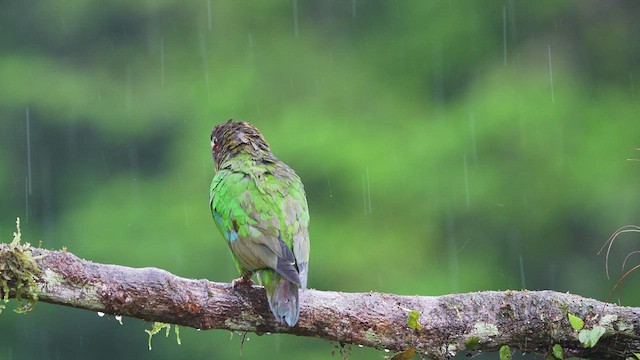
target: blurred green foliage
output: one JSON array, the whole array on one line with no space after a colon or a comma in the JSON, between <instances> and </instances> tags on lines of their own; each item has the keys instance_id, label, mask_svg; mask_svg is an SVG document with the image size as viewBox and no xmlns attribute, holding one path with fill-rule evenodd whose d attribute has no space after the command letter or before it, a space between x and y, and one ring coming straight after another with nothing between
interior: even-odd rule
<instances>
[{"instance_id":1,"label":"blurred green foliage","mask_svg":"<svg viewBox=\"0 0 640 360\"><path fill-rule=\"evenodd\" d=\"M213 173L208 137L212 126L231 118L251 121L263 131L276 155L295 169L304 181L310 206L312 247L309 284L312 288L343 291L373 291L429 295L493 289L552 289L605 299L614 282L605 278L603 257L595 254L617 227L640 222L640 166L627 158L640 158L638 133L640 48L637 44L639 3L634 1L495 2L405 1L119 1L60 0L6 3L0 15L0 231L8 242L17 216L22 218L24 240L48 248L66 247L79 256L98 262L160 267L182 276L228 282L237 275L227 248L214 227L207 204L209 183ZM124 324L84 311L41 304L28 317L3 312L0 359L65 358L239 358L241 337L220 331L182 330L180 347L173 339L155 338L153 351L147 351L146 323L124 318ZM249 336L243 347L244 359L288 358L329 359L335 344L290 336ZM619 269L626 254L639 247L638 236L620 236L611 255L612 269ZM638 277L630 276L621 295L622 304L639 304ZM380 358L385 354L355 347L351 359Z\"/></svg>"}]
</instances>

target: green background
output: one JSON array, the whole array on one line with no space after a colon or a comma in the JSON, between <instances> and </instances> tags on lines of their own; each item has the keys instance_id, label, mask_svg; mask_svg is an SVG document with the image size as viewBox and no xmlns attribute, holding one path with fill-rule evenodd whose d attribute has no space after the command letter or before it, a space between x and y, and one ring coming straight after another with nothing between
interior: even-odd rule
<instances>
[{"instance_id":1,"label":"green background","mask_svg":"<svg viewBox=\"0 0 640 360\"><path fill-rule=\"evenodd\" d=\"M640 222L640 163L626 160L640 158L640 40L638 1L214 1L55 1L2 1L0 29L0 232L7 243L20 215L24 240L53 249L63 248L92 261L138 267L157 266L180 276L228 282L237 275L227 247L215 228L208 207L208 188L214 172L208 137L213 126L230 118L249 121L261 129L276 155L296 170L305 184L311 217L310 288L340 291L373 291L427 295L502 289L553 289L606 300L627 254L640 247L638 234L620 236L611 256L612 280L607 280L600 248L618 227ZM181 327L182 344L157 336L152 351L147 350L147 323L125 317L123 327L108 316L41 303L26 317L8 310L0 315L0 359L240 358L240 336L224 331L200 331ZM322 340L280 335L247 337L242 359L295 358L328 359L336 345ZM610 300L638 306L640 295L636 274ZM382 359L383 352L353 347L351 359ZM632 255L626 269L639 262Z\"/></svg>"}]
</instances>

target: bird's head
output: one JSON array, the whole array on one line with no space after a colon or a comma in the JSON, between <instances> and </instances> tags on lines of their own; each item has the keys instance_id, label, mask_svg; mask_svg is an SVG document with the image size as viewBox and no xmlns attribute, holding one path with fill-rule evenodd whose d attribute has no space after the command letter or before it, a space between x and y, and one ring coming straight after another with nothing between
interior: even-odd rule
<instances>
[{"instance_id":1,"label":"bird's head","mask_svg":"<svg viewBox=\"0 0 640 360\"><path fill-rule=\"evenodd\" d=\"M246 122L239 122L231 119L226 122L218 125L213 128L211 135L212 156L214 161L216 171L218 171L223 163L239 154L249 154L254 157L258 158L270 155L270 149L268 144L258 129L254 126Z\"/></svg>"}]
</instances>

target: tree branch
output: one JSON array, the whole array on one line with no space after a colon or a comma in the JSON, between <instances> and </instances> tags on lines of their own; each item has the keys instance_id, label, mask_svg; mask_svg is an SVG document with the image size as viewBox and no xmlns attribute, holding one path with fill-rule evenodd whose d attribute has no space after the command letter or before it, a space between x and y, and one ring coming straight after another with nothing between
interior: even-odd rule
<instances>
[{"instance_id":1,"label":"tree branch","mask_svg":"<svg viewBox=\"0 0 640 360\"><path fill-rule=\"evenodd\" d=\"M464 350L496 351L504 344L521 351L550 355L553 346L558 343L564 350L564 355L596 359L618 359L640 352L640 308L622 307L574 295L549 291L495 291L439 296L402 296L380 293L346 293L329 291L307 290L300 293L301 315L297 326L290 328L277 323L269 310L263 287L240 286L234 290L229 284L182 278L157 268L133 268L95 263L80 259L69 252L31 249L40 273L36 285L38 300L50 303L202 329L221 329L262 333L286 333L398 351L412 348L420 354L437 359L447 359ZM578 331L573 329L567 319L568 312L583 319L587 330L601 325L606 331L594 347L585 348L578 338ZM407 322L411 309L419 313L418 325L409 326ZM0 255L13 250L8 244L0 244ZM3 264L0 256L0 271ZM0 274L7 277L7 271Z\"/></svg>"}]
</instances>

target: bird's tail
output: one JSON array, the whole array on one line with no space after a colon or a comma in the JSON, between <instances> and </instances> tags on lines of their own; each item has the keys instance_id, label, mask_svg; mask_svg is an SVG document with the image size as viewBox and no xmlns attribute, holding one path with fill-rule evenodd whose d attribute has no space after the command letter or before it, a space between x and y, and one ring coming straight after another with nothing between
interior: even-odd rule
<instances>
[{"instance_id":1,"label":"bird's tail","mask_svg":"<svg viewBox=\"0 0 640 360\"><path fill-rule=\"evenodd\" d=\"M273 270L263 270L258 273L260 281L266 290L268 303L272 312L277 320L290 326L294 326L298 321L300 311L299 298L299 286L289 281Z\"/></svg>"}]
</instances>

